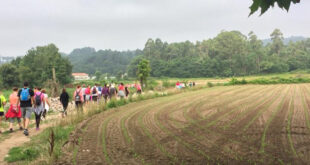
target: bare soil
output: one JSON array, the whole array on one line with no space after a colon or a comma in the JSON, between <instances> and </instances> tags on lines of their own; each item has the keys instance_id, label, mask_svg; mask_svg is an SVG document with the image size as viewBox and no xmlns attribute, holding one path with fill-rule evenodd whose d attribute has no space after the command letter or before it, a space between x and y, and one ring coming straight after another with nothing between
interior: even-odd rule
<instances>
[{"instance_id":1,"label":"bare soil","mask_svg":"<svg viewBox=\"0 0 310 165\"><path fill-rule=\"evenodd\" d=\"M167 97L159 98L131 104L97 115L80 125L73 135L71 143L75 142L73 147L65 147L64 151L68 153L56 164L141 164L307 164L310 159L310 127L309 122L310 94L310 87L307 83L298 85L285 85L259 86L251 85L231 87L219 87L191 92L183 93Z\"/></svg>"}]
</instances>

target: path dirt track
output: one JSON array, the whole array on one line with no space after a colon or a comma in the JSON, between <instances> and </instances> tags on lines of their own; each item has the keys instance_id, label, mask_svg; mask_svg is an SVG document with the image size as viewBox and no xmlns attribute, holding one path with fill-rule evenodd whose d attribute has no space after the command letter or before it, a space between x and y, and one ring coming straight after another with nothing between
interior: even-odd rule
<instances>
[{"instance_id":1,"label":"path dirt track","mask_svg":"<svg viewBox=\"0 0 310 165\"><path fill-rule=\"evenodd\" d=\"M83 165L106 164L233 164L306 164L310 162L310 119L309 115L310 101L310 86L306 84L299 85L237 86L212 88L134 103L102 113L81 124L74 135L79 138L77 144L56 164L79 164Z\"/></svg>"}]
</instances>

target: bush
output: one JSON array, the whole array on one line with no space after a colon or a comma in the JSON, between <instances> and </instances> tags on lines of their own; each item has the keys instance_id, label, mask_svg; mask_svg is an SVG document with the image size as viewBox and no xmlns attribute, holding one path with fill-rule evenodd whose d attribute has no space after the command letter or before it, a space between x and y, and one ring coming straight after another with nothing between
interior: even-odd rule
<instances>
[{"instance_id":1,"label":"bush","mask_svg":"<svg viewBox=\"0 0 310 165\"><path fill-rule=\"evenodd\" d=\"M211 88L212 87L215 85L211 82L209 82L208 81L207 86Z\"/></svg>"},{"instance_id":2,"label":"bush","mask_svg":"<svg viewBox=\"0 0 310 165\"><path fill-rule=\"evenodd\" d=\"M145 100L145 97L142 95L138 95L137 99L138 101Z\"/></svg>"},{"instance_id":3,"label":"bush","mask_svg":"<svg viewBox=\"0 0 310 165\"><path fill-rule=\"evenodd\" d=\"M247 84L247 81L243 78L241 82L240 83L244 85L245 84Z\"/></svg>"},{"instance_id":4,"label":"bush","mask_svg":"<svg viewBox=\"0 0 310 165\"><path fill-rule=\"evenodd\" d=\"M236 85L241 83L238 79L234 78L232 78L229 82L230 85Z\"/></svg>"},{"instance_id":5,"label":"bush","mask_svg":"<svg viewBox=\"0 0 310 165\"><path fill-rule=\"evenodd\" d=\"M162 80L162 86L166 88L174 87L176 83L175 82L171 82L168 80Z\"/></svg>"},{"instance_id":6,"label":"bush","mask_svg":"<svg viewBox=\"0 0 310 165\"><path fill-rule=\"evenodd\" d=\"M133 102L134 100L131 94L128 98L129 103L130 102Z\"/></svg>"},{"instance_id":7,"label":"bush","mask_svg":"<svg viewBox=\"0 0 310 165\"><path fill-rule=\"evenodd\" d=\"M126 99L121 99L116 102L117 106L117 107L122 106L127 104L127 103Z\"/></svg>"},{"instance_id":8,"label":"bush","mask_svg":"<svg viewBox=\"0 0 310 165\"><path fill-rule=\"evenodd\" d=\"M147 89L152 90L153 90L158 86L158 82L156 80L152 79L151 79L147 81Z\"/></svg>"},{"instance_id":9,"label":"bush","mask_svg":"<svg viewBox=\"0 0 310 165\"><path fill-rule=\"evenodd\" d=\"M113 100L109 100L111 101L107 103L107 108L110 108L108 109L112 108L116 108L117 106L117 102L116 104L117 100L115 99L111 99Z\"/></svg>"}]
</instances>

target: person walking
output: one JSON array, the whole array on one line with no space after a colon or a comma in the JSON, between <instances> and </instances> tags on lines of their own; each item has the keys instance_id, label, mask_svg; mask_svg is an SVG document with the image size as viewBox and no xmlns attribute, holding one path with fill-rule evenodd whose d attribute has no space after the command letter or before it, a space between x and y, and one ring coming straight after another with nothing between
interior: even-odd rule
<instances>
[{"instance_id":1,"label":"person walking","mask_svg":"<svg viewBox=\"0 0 310 165\"><path fill-rule=\"evenodd\" d=\"M16 105L17 107L20 102L20 105L23 119L24 135L27 136L29 135L28 129L29 121L30 120L33 109L32 110L32 105L34 102L34 93L32 89L28 88L28 82L26 82L25 81L24 86L20 91L19 89L18 96L18 100Z\"/></svg>"},{"instance_id":2,"label":"person walking","mask_svg":"<svg viewBox=\"0 0 310 165\"><path fill-rule=\"evenodd\" d=\"M85 88L85 96L86 100L84 100L86 104L87 103L90 101L91 95L91 90L90 86L87 86L86 90Z\"/></svg>"},{"instance_id":3,"label":"person walking","mask_svg":"<svg viewBox=\"0 0 310 165\"><path fill-rule=\"evenodd\" d=\"M41 88L39 87L38 86L37 91L34 96L35 103L34 106L34 110L36 122L36 130L40 130L39 129L41 118L41 116L44 111L46 101L45 100L44 94L41 92Z\"/></svg>"},{"instance_id":4,"label":"person walking","mask_svg":"<svg viewBox=\"0 0 310 165\"><path fill-rule=\"evenodd\" d=\"M42 89L41 92L43 93L45 101L44 111L43 111L42 116L45 120L46 116L46 115L49 110L50 104L48 100L48 94L47 94L45 89Z\"/></svg>"},{"instance_id":5,"label":"person walking","mask_svg":"<svg viewBox=\"0 0 310 165\"><path fill-rule=\"evenodd\" d=\"M98 100L99 102L102 96L102 86L99 84L97 84L98 98Z\"/></svg>"},{"instance_id":6,"label":"person walking","mask_svg":"<svg viewBox=\"0 0 310 165\"><path fill-rule=\"evenodd\" d=\"M125 96L125 88L123 83L120 83L119 87L118 88L118 95L122 100Z\"/></svg>"},{"instance_id":7,"label":"person walking","mask_svg":"<svg viewBox=\"0 0 310 165\"><path fill-rule=\"evenodd\" d=\"M4 114L4 107L6 103L6 100L2 93L2 91L0 91L0 127L1 125L1 119L3 118ZM1 129L0 132L1 133L2 133Z\"/></svg>"},{"instance_id":8,"label":"person walking","mask_svg":"<svg viewBox=\"0 0 310 165\"><path fill-rule=\"evenodd\" d=\"M84 84L83 83L82 88L83 100L86 100L86 92L85 94L86 89L86 85Z\"/></svg>"},{"instance_id":9,"label":"person walking","mask_svg":"<svg viewBox=\"0 0 310 165\"><path fill-rule=\"evenodd\" d=\"M129 91L128 86L125 86L125 92L126 98L127 98L130 92Z\"/></svg>"},{"instance_id":10,"label":"person walking","mask_svg":"<svg viewBox=\"0 0 310 165\"><path fill-rule=\"evenodd\" d=\"M136 90L137 90L137 94L141 94L142 93L142 89L140 84L135 84Z\"/></svg>"},{"instance_id":11,"label":"person walking","mask_svg":"<svg viewBox=\"0 0 310 165\"><path fill-rule=\"evenodd\" d=\"M62 103L63 107L62 117L65 118L63 117L67 116L67 109L69 101L69 97L68 93L67 93L65 88L64 87L60 96L60 102ZM83 98L84 100L84 97Z\"/></svg>"},{"instance_id":12,"label":"person walking","mask_svg":"<svg viewBox=\"0 0 310 165\"><path fill-rule=\"evenodd\" d=\"M109 91L110 99L110 100L114 98L116 95L117 94L114 84L110 85Z\"/></svg>"},{"instance_id":13,"label":"person walking","mask_svg":"<svg viewBox=\"0 0 310 165\"><path fill-rule=\"evenodd\" d=\"M92 89L92 101L97 102L98 100L98 90L96 84Z\"/></svg>"},{"instance_id":14,"label":"person walking","mask_svg":"<svg viewBox=\"0 0 310 165\"><path fill-rule=\"evenodd\" d=\"M105 101L106 104L107 102L107 100L110 94L109 91L109 87L107 85L106 83L102 89L102 94Z\"/></svg>"},{"instance_id":15,"label":"person walking","mask_svg":"<svg viewBox=\"0 0 310 165\"><path fill-rule=\"evenodd\" d=\"M78 85L73 95L73 97L75 101L76 108L78 111L79 113L80 111L83 112L83 101L84 103L82 92L81 87L82 86Z\"/></svg>"},{"instance_id":16,"label":"person walking","mask_svg":"<svg viewBox=\"0 0 310 165\"><path fill-rule=\"evenodd\" d=\"M20 131L21 130L23 130L23 127L21 125L21 114L20 105L16 106L18 101L18 88L16 87L14 87L12 92L9 97L10 105L8 111L5 116L9 121L9 130L11 134L13 131L13 124L15 119L15 117L18 123Z\"/></svg>"}]
</instances>

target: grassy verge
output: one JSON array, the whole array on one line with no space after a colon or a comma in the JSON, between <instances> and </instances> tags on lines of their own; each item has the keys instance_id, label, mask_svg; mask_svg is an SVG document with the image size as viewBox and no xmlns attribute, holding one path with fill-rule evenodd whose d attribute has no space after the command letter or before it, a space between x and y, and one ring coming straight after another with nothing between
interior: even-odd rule
<instances>
[{"instance_id":1,"label":"grassy verge","mask_svg":"<svg viewBox=\"0 0 310 165\"><path fill-rule=\"evenodd\" d=\"M236 78L232 78L228 83L224 83L224 85L236 85L253 84L291 84L306 83L310 83L310 78L306 77L290 77L286 78L280 77L271 77L267 78L263 77L262 78L252 79L247 80L244 78L240 79L242 80Z\"/></svg>"},{"instance_id":2,"label":"grassy verge","mask_svg":"<svg viewBox=\"0 0 310 165\"><path fill-rule=\"evenodd\" d=\"M60 126L54 126L56 127L46 129L41 133L35 136L31 137L31 141L27 143L20 147L16 147L12 148L9 152L9 156L5 158L5 162L6 161L10 163L19 161L25 163L23 164L27 164L34 160L36 160L35 164L50 164L51 160L58 159L61 155L61 148L63 143L67 140L69 135L68 132L69 132L73 131L74 127L69 125L69 126L64 127ZM47 142L51 139L50 134L51 131L53 131L55 136L53 137L54 139L54 151L49 160L47 161L42 157L44 152L47 156L48 155L49 145L51 145Z\"/></svg>"}]
</instances>

